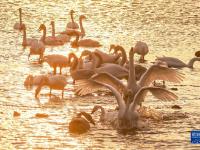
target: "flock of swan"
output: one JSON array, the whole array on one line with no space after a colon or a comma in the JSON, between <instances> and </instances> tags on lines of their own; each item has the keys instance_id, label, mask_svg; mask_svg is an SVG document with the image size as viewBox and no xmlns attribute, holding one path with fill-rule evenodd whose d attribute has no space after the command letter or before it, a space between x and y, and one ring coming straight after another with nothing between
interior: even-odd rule
<instances>
[{"instance_id":1,"label":"flock of swan","mask_svg":"<svg viewBox=\"0 0 200 150\"><path fill-rule=\"evenodd\" d=\"M100 109L101 111L100 122L110 124L117 129L139 129L143 127L141 110L144 108L143 105L144 100L149 92L155 97L160 100L174 100L178 99L177 95L162 86L158 86L154 84L156 80L161 80L170 82L179 83L184 79L184 75L174 68L188 67L193 68L194 61L200 61L200 52L196 52L194 57L187 64L176 58L170 57L157 57L154 64L147 68L135 63L134 59L134 55L137 54L141 55L139 62L144 64L145 60L145 56L149 51L147 44L144 42L138 41L135 46L130 49L128 56L123 46L110 44L109 54L99 50L90 51L88 50L83 50L79 58L75 53L72 52L65 56L59 54L45 55L45 45L56 46L70 42L72 48L83 47L87 48L92 47L101 47L100 43L92 39L85 39L86 34L83 25L83 20L87 18L83 15L80 15L79 20L79 24L75 22L73 17L74 11L70 10L71 21L66 25L66 29L58 34L56 34L54 21L51 22L52 32L51 36L46 36L46 26L42 23L38 30L44 32L40 39L26 38L26 27L24 23L22 23L22 11L20 7L19 11L20 21L14 25L14 29L19 30L23 32L23 39L22 46L29 46L30 50L28 58L32 55L39 55L38 63L42 63L46 62L53 70L53 74L29 75L26 78L23 85L28 89L36 85L35 94L35 98L39 99L39 94L43 86L46 86L50 88L50 92L49 96L51 99L52 90L62 90L62 98L64 98L64 91L67 84L66 76L62 72L62 68L69 68L69 71L75 85L75 94L81 96L86 95L104 89L110 90L114 96L117 102L117 108L111 111L106 111L101 105L95 105L91 113L81 112L74 117L69 124L69 131L75 133L84 133L90 129L90 123L95 125L95 122L91 115ZM71 40L74 36L76 40ZM57 68L59 68L59 73L57 73Z\"/></svg>"}]
</instances>

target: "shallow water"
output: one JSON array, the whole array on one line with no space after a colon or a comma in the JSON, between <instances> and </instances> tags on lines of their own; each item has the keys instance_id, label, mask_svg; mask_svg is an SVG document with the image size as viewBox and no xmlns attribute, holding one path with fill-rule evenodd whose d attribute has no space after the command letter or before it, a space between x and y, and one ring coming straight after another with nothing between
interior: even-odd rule
<instances>
[{"instance_id":1,"label":"shallow water","mask_svg":"<svg viewBox=\"0 0 200 150\"><path fill-rule=\"evenodd\" d=\"M48 26L52 19L55 20L56 31L59 32L64 30L66 24L69 20L68 11L73 8L76 12L75 20L78 20L78 15L84 14L88 17L84 24L87 37L97 39L104 45L101 49L107 52L110 44L120 44L128 51L134 44L137 40L145 41L149 46L150 51L147 57L148 63L153 62L156 56L174 56L186 62L193 57L196 50L199 50L200 40L199 32L200 28L200 4L198 1L190 0L175 1L171 0L146 0L145 2L137 0L133 1L116 0L111 1L81 0L74 1L54 0L37 2L32 0L0 0L0 46L1 50L0 55L0 94L0 149L94 149L172 149L176 150L183 149L199 149L200 145L194 145L190 144L190 131L194 129L200 129L200 101L199 93L200 89L199 82L200 62L195 63L195 67L193 70L186 68L179 70L185 74L185 80L180 84L168 84L169 88L174 87L178 88L178 91L173 91L179 96L179 100L175 102L162 102L158 101L149 95L144 105L152 107L159 111L171 113L176 112L170 107L175 104L179 105L184 108L178 111L180 113L187 113L190 118L172 120L154 123L151 124L149 129L144 131L138 131L135 133L123 134L119 133L111 127L100 125L92 126L91 130L87 133L79 136L70 134L67 129L68 123L75 113L82 110L89 112L95 104L100 104L106 108L114 109L116 105L116 101L113 96L95 96L77 97L73 95L73 87L69 76L69 84L65 93L65 98L62 102L56 103L48 101L48 97L41 94L40 102L34 99L34 90L27 92L23 86L23 81L28 74L35 74L47 73L51 71L47 64L37 65L27 61L27 57L29 49L23 49L21 45L22 38L22 34L13 30L14 23L18 21L18 8L22 6L23 16L23 20L27 27L27 37L33 37L38 38L42 35L37 30L40 23L44 23ZM70 48L69 43L63 46L52 48L46 48L45 54L57 53L65 55L73 50L79 55L82 49L74 49ZM46 113L50 117L42 119L34 117L36 113ZM21 116L14 118L13 111L21 112ZM42 93L48 93L49 89L43 89ZM98 121L98 113L94 118ZM52 91L57 94L61 92Z\"/></svg>"}]
</instances>

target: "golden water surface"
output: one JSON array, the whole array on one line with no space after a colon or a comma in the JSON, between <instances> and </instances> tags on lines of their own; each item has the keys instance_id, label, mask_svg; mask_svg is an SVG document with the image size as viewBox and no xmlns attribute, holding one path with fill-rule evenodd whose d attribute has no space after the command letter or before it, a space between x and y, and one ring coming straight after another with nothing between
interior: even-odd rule
<instances>
[{"instance_id":1,"label":"golden water surface","mask_svg":"<svg viewBox=\"0 0 200 150\"><path fill-rule=\"evenodd\" d=\"M155 0L80 0L73 1L66 0L0 0L0 7L0 91L0 149L108 149L163 149L172 149L176 150L183 149L199 149L200 146L190 144L190 131L194 129L200 129L200 98L199 94L200 88L200 63L195 63L193 70L186 68L179 70L185 74L185 80L180 84L171 84L167 83L169 87L175 87L179 89L173 92L179 96L178 102L161 102L155 99L151 96L148 96L144 105L149 106L163 112L176 112L170 107L175 104L180 105L183 109L177 111L188 114L189 118L166 121L151 124L149 129L144 131L138 131L133 134L123 134L119 133L111 127L105 126L99 123L95 126L91 126L91 130L87 133L79 136L68 133L68 123L75 113L83 110L89 113L95 104L100 104L107 109L114 109L116 105L116 101L113 96L101 95L80 97L74 96L70 77L68 77L69 84L65 93L65 97L63 101L55 103L51 102L44 94L49 92L48 88L44 88L40 97L40 101L35 100L34 95L34 89L27 92L23 85L23 81L28 74L43 74L52 71L47 64L37 65L27 61L27 56L30 49L25 49L21 46L22 36L20 32L13 30L13 25L19 20L18 15L18 8L22 7L23 21L27 27L27 37L31 37L40 38L42 33L38 33L38 28L41 23L46 23L49 35L51 30L49 26L51 20L55 20L56 32L64 31L66 24L70 21L69 12L71 9L75 9L75 20L78 21L78 16L82 14L86 15L87 19L83 22L86 32L86 37L99 40L104 46L100 49L108 53L109 44L121 44L127 51L139 40L144 41L148 44L150 51L147 57L148 63L154 61L155 57L164 55L177 57L187 63L194 56L194 52L200 49L200 2L196 0ZM65 55L72 51L80 54L81 49L71 49L69 43L63 46L46 48L45 54L59 53ZM47 118L36 118L35 113L45 113L50 116ZM13 111L21 112L21 117L13 117ZM60 91L52 91L56 94L60 94ZM95 120L99 118L97 113Z\"/></svg>"}]
</instances>

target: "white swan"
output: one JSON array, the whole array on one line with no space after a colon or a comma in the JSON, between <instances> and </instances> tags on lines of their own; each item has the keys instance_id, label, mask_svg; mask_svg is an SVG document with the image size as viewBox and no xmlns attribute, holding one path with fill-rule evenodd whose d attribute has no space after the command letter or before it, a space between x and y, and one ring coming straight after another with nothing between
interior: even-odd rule
<instances>
[{"instance_id":1,"label":"white swan","mask_svg":"<svg viewBox=\"0 0 200 150\"><path fill-rule=\"evenodd\" d=\"M55 41L61 41L63 44L70 41L70 36L69 36L65 34L63 34L55 35L55 22L53 21L52 20L50 25L52 26L52 39L53 37Z\"/></svg>"},{"instance_id":2,"label":"white swan","mask_svg":"<svg viewBox=\"0 0 200 150\"><path fill-rule=\"evenodd\" d=\"M46 33L46 26L43 24L41 24L39 28L39 31L42 31L43 29L43 35L40 40L46 45L53 46L57 46L65 44L64 43L64 42L52 36L48 36L47 38Z\"/></svg>"},{"instance_id":3,"label":"white swan","mask_svg":"<svg viewBox=\"0 0 200 150\"><path fill-rule=\"evenodd\" d=\"M177 58L172 57L168 57L162 56L164 57L157 57L156 60L159 60L167 63L168 67L179 68L187 67L189 68L193 68L193 64L197 61L200 61L200 57L195 57L191 59L190 60L187 65L186 63L185 63Z\"/></svg>"},{"instance_id":4,"label":"white swan","mask_svg":"<svg viewBox=\"0 0 200 150\"><path fill-rule=\"evenodd\" d=\"M102 45L97 41L90 39L83 39L79 40L79 35L76 35L76 39L75 40L71 42L71 47L75 48L80 47L101 47Z\"/></svg>"},{"instance_id":5,"label":"white swan","mask_svg":"<svg viewBox=\"0 0 200 150\"><path fill-rule=\"evenodd\" d=\"M95 125L95 124L94 120L93 120L91 115L85 112L81 112L79 113L74 117L72 119L69 124L69 132L77 134L81 134L87 132L90 128L90 123L94 125ZM83 115L84 117L84 118L82 117Z\"/></svg>"},{"instance_id":6,"label":"white swan","mask_svg":"<svg viewBox=\"0 0 200 150\"><path fill-rule=\"evenodd\" d=\"M43 61L43 62L47 62L51 68L52 67L54 69L53 73L55 76L56 72L58 66L60 69L60 74L62 74L62 68L69 67L69 65L68 58L65 56L57 54L51 54L53 55L48 55L44 56Z\"/></svg>"},{"instance_id":7,"label":"white swan","mask_svg":"<svg viewBox=\"0 0 200 150\"><path fill-rule=\"evenodd\" d=\"M138 105L141 105L145 98L148 91L149 91L157 98L163 100L176 100L177 96L173 93L165 89L156 87L151 87L149 86L153 81L158 79L173 82L177 82L179 83L183 78L182 74L177 72L177 71L158 64L154 65L152 65L142 77L138 83L136 83L135 75L134 62L133 64L134 60L133 57L135 52L133 48L130 51L129 55L130 63L129 61L130 66L128 83L126 87L123 83L113 76L107 73L104 73L96 74L89 79L87 85L85 84L83 89L88 90L92 89L92 90L98 86L98 88L102 86L106 87L112 91L116 99L119 106L118 117L117 125L115 127L119 129L125 129L140 128L139 125L139 115L136 109Z\"/></svg>"},{"instance_id":8,"label":"white swan","mask_svg":"<svg viewBox=\"0 0 200 150\"><path fill-rule=\"evenodd\" d=\"M43 76L42 79L41 79L39 84L35 91L35 98L38 99L38 95L40 92L43 86L48 86L50 89L50 99L51 97L51 93L52 89L58 90L62 90L62 98L63 100L64 93L64 89L67 83L66 78L65 76L61 75L53 75L51 76Z\"/></svg>"},{"instance_id":9,"label":"white swan","mask_svg":"<svg viewBox=\"0 0 200 150\"><path fill-rule=\"evenodd\" d=\"M65 31L61 32L61 34L66 34L70 36L74 36L78 35L82 37L86 36L85 35L85 32L82 21L87 18L83 15L80 15L79 20L80 27L80 31L76 29L67 28Z\"/></svg>"},{"instance_id":10,"label":"white swan","mask_svg":"<svg viewBox=\"0 0 200 150\"><path fill-rule=\"evenodd\" d=\"M22 22L22 10L23 9L19 8L19 20L20 18L19 23L15 23L14 28L14 29L19 30L21 31L22 29L23 24L24 25Z\"/></svg>"},{"instance_id":11,"label":"white swan","mask_svg":"<svg viewBox=\"0 0 200 150\"><path fill-rule=\"evenodd\" d=\"M140 54L138 55L142 55L141 56L139 60L139 62L144 63L145 61L144 57L149 51L148 46L145 42L137 41L135 47L135 53Z\"/></svg>"},{"instance_id":12,"label":"white swan","mask_svg":"<svg viewBox=\"0 0 200 150\"><path fill-rule=\"evenodd\" d=\"M79 27L79 26L74 20L73 14L76 12L73 10L70 11L71 22L67 23L66 30L69 28L74 29L78 29Z\"/></svg>"}]
</instances>

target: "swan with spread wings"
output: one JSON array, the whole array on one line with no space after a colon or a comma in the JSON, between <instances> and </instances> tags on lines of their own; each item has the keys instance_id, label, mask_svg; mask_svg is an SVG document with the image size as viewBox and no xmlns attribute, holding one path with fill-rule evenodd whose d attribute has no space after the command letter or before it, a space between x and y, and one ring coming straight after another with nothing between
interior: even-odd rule
<instances>
[{"instance_id":1,"label":"swan with spread wings","mask_svg":"<svg viewBox=\"0 0 200 150\"><path fill-rule=\"evenodd\" d=\"M154 80L163 80L171 82L180 83L183 79L183 74L162 64L162 62L158 62L158 63L153 65L146 71L137 83L135 77L134 61L134 57L135 49L131 48L129 55L129 60L130 58L129 65L130 65L128 82L126 86L119 80L115 77L107 73L101 73L93 75L89 80L85 80L84 84L82 83L76 91L80 93L89 92L93 92L100 88L105 87L112 91L117 101L119 107L117 123L115 127L119 129L127 129L138 128L139 116L137 110L137 106L142 104L146 96L148 91L152 93L155 97L161 100L176 100L178 97L173 93L165 89L157 87L150 86Z\"/></svg>"}]
</instances>

